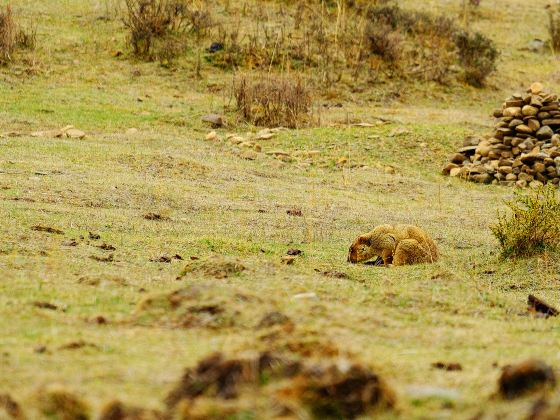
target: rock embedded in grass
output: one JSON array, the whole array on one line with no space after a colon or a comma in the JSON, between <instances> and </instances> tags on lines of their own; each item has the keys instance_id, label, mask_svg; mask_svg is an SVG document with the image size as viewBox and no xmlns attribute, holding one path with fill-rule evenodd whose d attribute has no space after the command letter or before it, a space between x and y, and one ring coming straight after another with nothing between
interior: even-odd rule
<instances>
[{"instance_id":1,"label":"rock embedded in grass","mask_svg":"<svg viewBox=\"0 0 560 420\"><path fill-rule=\"evenodd\" d=\"M214 128L218 128L224 126L224 119L221 115L212 113L203 116L202 119L203 122L208 123Z\"/></svg>"}]
</instances>

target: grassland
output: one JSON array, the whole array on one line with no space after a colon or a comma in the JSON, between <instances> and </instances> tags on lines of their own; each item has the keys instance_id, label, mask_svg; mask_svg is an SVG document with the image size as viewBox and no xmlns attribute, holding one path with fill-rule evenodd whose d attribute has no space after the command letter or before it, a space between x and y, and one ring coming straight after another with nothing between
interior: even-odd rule
<instances>
[{"instance_id":1,"label":"grassland","mask_svg":"<svg viewBox=\"0 0 560 420\"><path fill-rule=\"evenodd\" d=\"M21 63L0 70L0 133L9 133L0 138L0 336L0 392L8 392L32 413L35 391L56 382L87 400L95 411L115 396L128 403L157 408L183 370L214 350L230 354L285 345L283 340L270 344L255 327L266 312L278 309L295 323L294 334L283 339L319 358L337 352L373 367L398 391L398 409L385 416L408 418L470 418L480 412L516 416L526 411L531 399L522 399L514 404L492 399L501 366L535 356L557 366L560 334L555 321L528 316L525 303L529 292L558 303L558 260L556 256L502 262L488 227L512 190L504 187L475 185L440 176L441 167L465 135L488 133L492 122L488 115L505 96L538 80L557 93L560 87L556 57L522 50L533 37L546 38L544 1L482 1L480 16L471 24L495 40L503 53L498 70L484 90L461 86L410 86L410 96L390 103L347 102L342 110L323 110L324 127L279 132L274 138L260 141L263 151L320 151L311 163L298 158L284 163L262 152L255 161L242 159L235 147L223 140L228 131L244 136L257 129L237 124L217 131L222 142L205 141L208 130L200 116L212 111L223 111L225 92L212 93L209 87L230 85L232 76L205 67L203 80L194 80L188 61L171 70L112 53L126 50L124 29L116 16L106 20L106 3L98 1L20 1L13 5L21 22L37 22L39 47L25 58L34 63L31 75ZM345 263L350 240L380 223L412 223L424 227L437 240L443 256L437 264L386 269ZM201 303L217 303L234 315L233 326L177 328L142 311L145 299L200 283L210 290ZM248 270L225 279L208 279L202 274L176 279L191 257L207 258L217 256L237 258ZM32 137L31 132L62 127L70 123L88 133L84 139ZM429 386L457 391L457 397L417 396L410 386ZM425 7L455 15L459 2L429 1ZM460 362L464 370L452 373L431 368L431 362ZM291 266L280 263L289 247L304 251ZM374 122L381 116L390 122L366 127L347 126L346 120ZM157 262L159 256L180 254L184 261ZM62 235L30 229L38 225L62 230ZM323 276L324 271L346 272L348 279ZM81 341L91 344L73 350L60 347ZM34 302L52 302L56 310L35 307ZM163 220L146 220L146 213L162 214ZM299 293L315 293L312 299L293 299ZM286 214L292 208L302 209L302 217ZM114 252L98 248L103 243L114 246ZM402 1L407 8L419 2ZM408 133L394 135L402 127Z\"/></svg>"}]
</instances>

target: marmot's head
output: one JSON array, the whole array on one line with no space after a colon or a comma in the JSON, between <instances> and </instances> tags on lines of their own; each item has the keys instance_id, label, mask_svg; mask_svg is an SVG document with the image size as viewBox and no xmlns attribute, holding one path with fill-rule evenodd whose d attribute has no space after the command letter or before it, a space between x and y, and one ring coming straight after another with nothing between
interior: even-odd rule
<instances>
[{"instance_id":1,"label":"marmot's head","mask_svg":"<svg viewBox=\"0 0 560 420\"><path fill-rule=\"evenodd\" d=\"M393 235L382 232L372 234L361 235L356 238L350 247L347 261L351 263L357 263L368 260L377 256L381 256L384 249L394 249L395 243L395 239Z\"/></svg>"}]
</instances>

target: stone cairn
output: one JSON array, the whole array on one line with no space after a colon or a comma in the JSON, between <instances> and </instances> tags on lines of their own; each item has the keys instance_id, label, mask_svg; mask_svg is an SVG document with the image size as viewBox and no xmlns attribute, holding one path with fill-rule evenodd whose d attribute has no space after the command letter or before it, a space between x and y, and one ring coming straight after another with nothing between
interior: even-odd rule
<instances>
[{"instance_id":1,"label":"stone cairn","mask_svg":"<svg viewBox=\"0 0 560 420\"><path fill-rule=\"evenodd\" d=\"M544 92L542 83L533 83L524 95L516 94L507 99L501 108L494 111L493 115L497 120L493 135L485 138L470 136L465 139L463 145L443 169L443 174L465 179L473 182L536 187L547 183L560 184L560 135L555 133L560 130L560 108L557 95Z\"/></svg>"}]
</instances>

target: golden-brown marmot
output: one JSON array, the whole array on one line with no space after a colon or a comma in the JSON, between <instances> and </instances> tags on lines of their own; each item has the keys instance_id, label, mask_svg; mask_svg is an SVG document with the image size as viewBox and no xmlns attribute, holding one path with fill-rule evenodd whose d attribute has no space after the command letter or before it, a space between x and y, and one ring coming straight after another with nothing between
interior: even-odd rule
<instances>
[{"instance_id":1,"label":"golden-brown marmot","mask_svg":"<svg viewBox=\"0 0 560 420\"><path fill-rule=\"evenodd\" d=\"M358 236L351 245L348 256L348 262L355 263L365 261L377 256L382 258L385 266L391 263L396 266L423 263L431 263L438 260L439 254L437 246L430 236L420 228L412 225L379 225L370 232L366 234Z\"/></svg>"}]
</instances>

